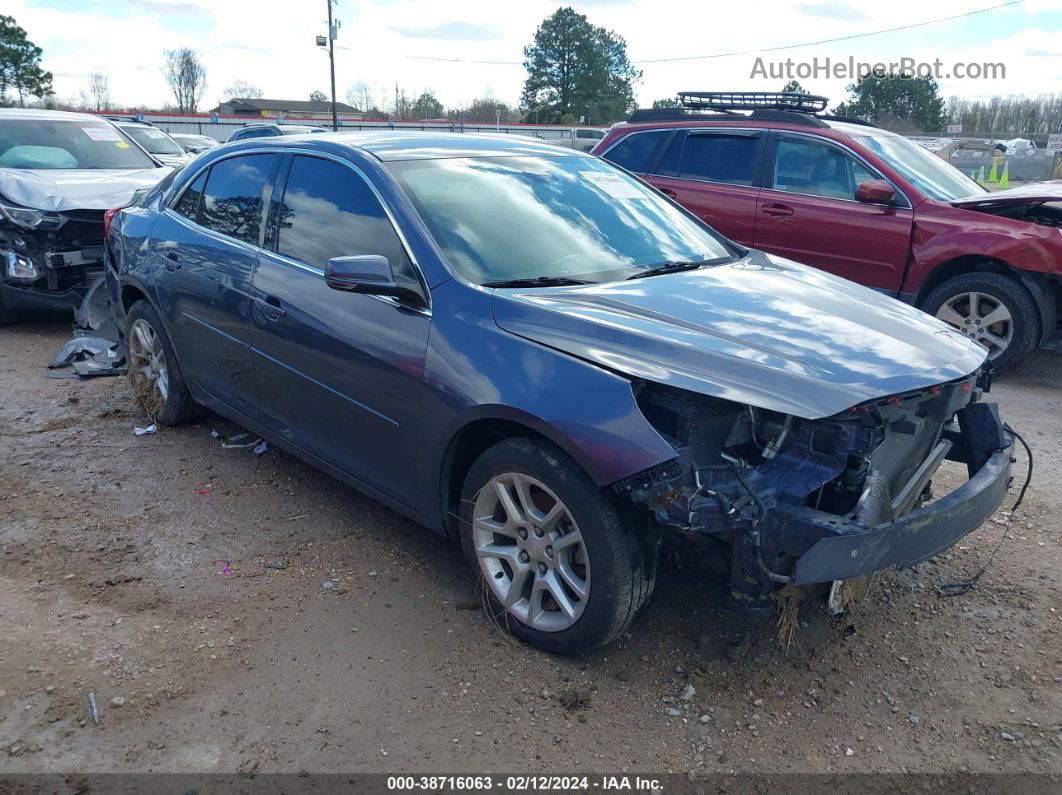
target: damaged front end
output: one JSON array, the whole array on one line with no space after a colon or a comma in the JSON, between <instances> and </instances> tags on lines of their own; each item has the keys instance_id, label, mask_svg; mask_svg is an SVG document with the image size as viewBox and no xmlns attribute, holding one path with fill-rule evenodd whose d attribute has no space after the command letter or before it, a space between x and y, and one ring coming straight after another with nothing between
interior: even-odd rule
<instances>
[{"instance_id":1,"label":"damaged front end","mask_svg":"<svg viewBox=\"0 0 1062 795\"><path fill-rule=\"evenodd\" d=\"M676 450L676 460L615 484L616 492L649 510L658 525L693 540L714 539L729 542L732 549L731 594L738 603L755 607L783 582L801 585L847 579L892 566L909 566L936 555L976 528L998 508L1010 484L1011 438L1001 423L995 404L978 402L991 383L986 370L951 382L861 404L832 417L810 420L646 382L637 386L638 403L647 419ZM945 459L966 464L970 480L951 493L933 502L930 480Z\"/></svg>"},{"instance_id":2,"label":"damaged front end","mask_svg":"<svg viewBox=\"0 0 1062 795\"><path fill-rule=\"evenodd\" d=\"M92 282L103 274L104 209L74 209L55 212L22 207L0 200L0 288L3 292L3 305L10 310L50 310L73 309L79 305Z\"/></svg>"}]
</instances>

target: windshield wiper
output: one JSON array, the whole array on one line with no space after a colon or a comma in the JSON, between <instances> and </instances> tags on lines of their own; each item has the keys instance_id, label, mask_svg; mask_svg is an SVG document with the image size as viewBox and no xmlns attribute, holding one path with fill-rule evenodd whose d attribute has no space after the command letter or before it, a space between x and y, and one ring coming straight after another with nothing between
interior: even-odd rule
<instances>
[{"instance_id":1,"label":"windshield wiper","mask_svg":"<svg viewBox=\"0 0 1062 795\"><path fill-rule=\"evenodd\" d=\"M717 260L704 260L700 261L670 261L652 266L626 278L630 280L671 273L697 269L705 265L714 264Z\"/></svg>"},{"instance_id":2,"label":"windshield wiper","mask_svg":"<svg viewBox=\"0 0 1062 795\"><path fill-rule=\"evenodd\" d=\"M539 276L541 277L524 278L487 282L483 283L482 286L493 288L528 287L563 286L590 284L590 282L583 280L560 276Z\"/></svg>"}]
</instances>

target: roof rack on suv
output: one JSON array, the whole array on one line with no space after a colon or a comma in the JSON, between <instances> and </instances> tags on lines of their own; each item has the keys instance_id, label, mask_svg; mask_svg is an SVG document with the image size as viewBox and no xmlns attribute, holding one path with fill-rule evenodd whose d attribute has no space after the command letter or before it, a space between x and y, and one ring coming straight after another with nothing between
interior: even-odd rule
<instances>
[{"instance_id":1,"label":"roof rack on suv","mask_svg":"<svg viewBox=\"0 0 1062 795\"><path fill-rule=\"evenodd\" d=\"M828 103L828 98L822 96L793 92L678 92L678 98L683 107L692 110L730 111L737 110L767 110L790 111L811 114L824 112Z\"/></svg>"},{"instance_id":2,"label":"roof rack on suv","mask_svg":"<svg viewBox=\"0 0 1062 795\"><path fill-rule=\"evenodd\" d=\"M103 115L102 118L116 122L126 122L143 124L149 126L155 126L152 122L145 119L138 119L132 116L108 115Z\"/></svg>"}]
</instances>

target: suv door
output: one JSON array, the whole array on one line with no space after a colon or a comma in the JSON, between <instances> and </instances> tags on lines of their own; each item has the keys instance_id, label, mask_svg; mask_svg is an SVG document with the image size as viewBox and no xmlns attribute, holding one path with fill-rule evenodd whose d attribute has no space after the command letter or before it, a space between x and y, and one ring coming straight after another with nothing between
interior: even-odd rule
<instances>
[{"instance_id":1,"label":"suv door","mask_svg":"<svg viewBox=\"0 0 1062 795\"><path fill-rule=\"evenodd\" d=\"M278 154L247 154L221 159L205 170L177 196L155 222L150 247L158 269L167 271L158 281L158 300L185 376L213 397L253 418L257 412L256 385L249 345L250 281L262 239L265 211L282 157Z\"/></svg>"},{"instance_id":2,"label":"suv door","mask_svg":"<svg viewBox=\"0 0 1062 795\"><path fill-rule=\"evenodd\" d=\"M756 208L765 131L716 128L679 130L646 180L729 238L750 247L754 239L757 219Z\"/></svg>"},{"instance_id":3,"label":"suv door","mask_svg":"<svg viewBox=\"0 0 1062 795\"><path fill-rule=\"evenodd\" d=\"M900 289L910 247L913 213L905 196L897 190L893 203L885 205L855 201L855 191L860 182L871 180L884 180L883 176L849 150L823 138L803 133L775 132L768 164L768 174L758 200L755 247L823 269L868 286L894 292Z\"/></svg>"},{"instance_id":4,"label":"suv door","mask_svg":"<svg viewBox=\"0 0 1062 795\"><path fill-rule=\"evenodd\" d=\"M263 422L317 458L368 485L409 504L418 485L411 473L411 452L420 446L414 428L419 417L424 363L430 326L428 295L411 256L380 199L364 175L352 165L325 156L291 155L271 209L271 250L261 255L254 277L251 330ZM331 257L381 254L389 259L397 280L422 294L422 305L401 304L395 299L333 290L324 283L324 267Z\"/></svg>"}]
</instances>

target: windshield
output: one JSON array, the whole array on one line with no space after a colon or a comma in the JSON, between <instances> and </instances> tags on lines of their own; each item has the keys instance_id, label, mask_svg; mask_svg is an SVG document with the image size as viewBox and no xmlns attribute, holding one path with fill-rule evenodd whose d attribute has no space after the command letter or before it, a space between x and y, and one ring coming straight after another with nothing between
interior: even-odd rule
<instances>
[{"instance_id":1,"label":"windshield","mask_svg":"<svg viewBox=\"0 0 1062 795\"><path fill-rule=\"evenodd\" d=\"M388 166L425 221L452 263L464 277L478 284L527 279L553 278L596 282L623 279L664 263L720 261L733 257L724 241L646 185L598 159L579 157L508 157L500 158L463 158L391 162Z\"/></svg>"},{"instance_id":2,"label":"windshield","mask_svg":"<svg viewBox=\"0 0 1062 795\"><path fill-rule=\"evenodd\" d=\"M15 169L140 169L155 168L156 164L115 126L104 121L0 118L0 167Z\"/></svg>"},{"instance_id":3,"label":"windshield","mask_svg":"<svg viewBox=\"0 0 1062 795\"><path fill-rule=\"evenodd\" d=\"M862 144L878 155L912 184L929 197L939 201L948 201L984 192L983 188L952 165L920 146L902 137L870 134L853 134Z\"/></svg>"},{"instance_id":4,"label":"windshield","mask_svg":"<svg viewBox=\"0 0 1062 795\"><path fill-rule=\"evenodd\" d=\"M152 127L129 126L122 129L151 154L174 155L184 154L183 148L163 131Z\"/></svg>"}]
</instances>

